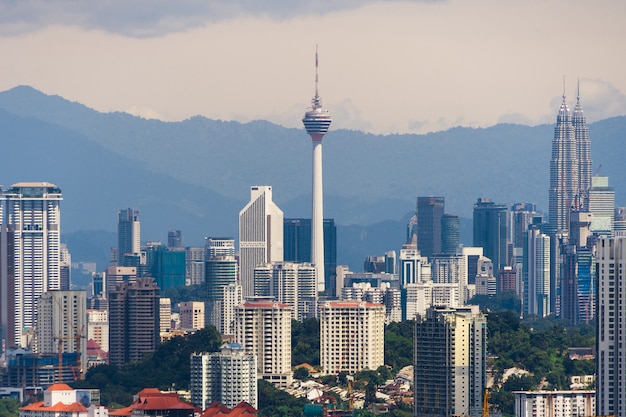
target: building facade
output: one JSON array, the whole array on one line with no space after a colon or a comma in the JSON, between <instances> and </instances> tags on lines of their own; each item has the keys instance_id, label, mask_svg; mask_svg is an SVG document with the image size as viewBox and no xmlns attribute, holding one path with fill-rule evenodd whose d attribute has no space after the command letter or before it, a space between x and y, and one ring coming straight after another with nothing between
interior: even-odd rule
<instances>
[{"instance_id":1,"label":"building facade","mask_svg":"<svg viewBox=\"0 0 626 417\"><path fill-rule=\"evenodd\" d=\"M130 209L118 209L118 245L117 249L118 265L123 266L133 266L131 259L140 255L141 249L140 220L140 214L138 210Z\"/></svg>"},{"instance_id":2,"label":"building facade","mask_svg":"<svg viewBox=\"0 0 626 417\"><path fill-rule=\"evenodd\" d=\"M244 298L254 296L254 269L258 264L283 261L283 213L272 200L272 186L251 186L251 199L239 214L240 270L240 282L242 286Z\"/></svg>"},{"instance_id":3,"label":"building facade","mask_svg":"<svg viewBox=\"0 0 626 417\"><path fill-rule=\"evenodd\" d=\"M320 363L324 374L337 374L341 372L352 374L366 369L375 370L380 366L384 366L384 341L385 307L381 304L376 304L364 301L329 301L320 306Z\"/></svg>"},{"instance_id":4,"label":"building facade","mask_svg":"<svg viewBox=\"0 0 626 417\"><path fill-rule=\"evenodd\" d=\"M236 343L222 345L220 352L214 353L191 354L190 387L192 403L204 410L208 408L213 402L217 401L227 407L232 408L244 401L256 408L258 407L257 375L257 363L256 356L245 352L242 346Z\"/></svg>"},{"instance_id":5,"label":"building facade","mask_svg":"<svg viewBox=\"0 0 626 417\"><path fill-rule=\"evenodd\" d=\"M179 317L181 330L202 330L205 326L205 303L201 301L190 301L186 302L181 302L179 306Z\"/></svg>"},{"instance_id":6,"label":"building facade","mask_svg":"<svg viewBox=\"0 0 626 417\"><path fill-rule=\"evenodd\" d=\"M595 416L595 391L590 390L558 391L542 391L515 391L515 417L534 417L538 416L565 417Z\"/></svg>"},{"instance_id":7,"label":"building facade","mask_svg":"<svg viewBox=\"0 0 626 417\"><path fill-rule=\"evenodd\" d=\"M310 263L275 262L270 264L258 265L254 270L255 294L260 297L269 297L278 303L290 305L293 309L293 318L299 321L316 317L317 302L318 298L316 272L315 266Z\"/></svg>"},{"instance_id":8,"label":"building facade","mask_svg":"<svg viewBox=\"0 0 626 417\"><path fill-rule=\"evenodd\" d=\"M32 344L36 323L38 298L46 291L61 289L61 245L60 241L61 225L60 203L62 199L62 192L56 185L45 182L22 182L14 184L3 195L6 206L2 236L2 251L3 259L8 259L7 264L3 266L0 275L1 289L0 312L3 335L9 347L21 346L26 347Z\"/></svg>"},{"instance_id":9,"label":"building facade","mask_svg":"<svg viewBox=\"0 0 626 417\"><path fill-rule=\"evenodd\" d=\"M290 219L284 219L284 261L303 263L311 263L311 220L304 218L292 218ZM324 274L325 290L329 296L336 296L335 290L336 286L337 246L336 226L333 219L324 219L323 223L324 247Z\"/></svg>"},{"instance_id":10,"label":"building facade","mask_svg":"<svg viewBox=\"0 0 626 417\"><path fill-rule=\"evenodd\" d=\"M160 342L160 307L159 288L151 277L138 278L133 282L125 282L117 284L114 290L109 292L109 360L111 365L121 366L128 362L141 360L144 354L155 351Z\"/></svg>"},{"instance_id":11,"label":"building facade","mask_svg":"<svg viewBox=\"0 0 626 417\"><path fill-rule=\"evenodd\" d=\"M57 353L61 352L78 353L76 363L72 364L78 374L86 369L87 353L87 339L86 306L86 292L81 290L72 291L49 291L41 295L38 301L37 309L38 313L36 333L36 345L38 353Z\"/></svg>"},{"instance_id":12,"label":"building facade","mask_svg":"<svg viewBox=\"0 0 626 417\"><path fill-rule=\"evenodd\" d=\"M432 255L441 253L441 220L444 214L445 206L445 201L444 197L417 197L416 213L417 225L417 246L422 256L427 257L431 257Z\"/></svg>"},{"instance_id":13,"label":"building facade","mask_svg":"<svg viewBox=\"0 0 626 417\"><path fill-rule=\"evenodd\" d=\"M483 390L486 384L487 332L486 318L479 310L479 306L467 306L462 308L434 307L428 309L425 316L418 316L415 323L414 342L414 416L443 417L454 415L465 415L479 417L482 413Z\"/></svg>"},{"instance_id":14,"label":"building facade","mask_svg":"<svg viewBox=\"0 0 626 417\"><path fill-rule=\"evenodd\" d=\"M237 283L238 265L235 256L235 246L234 239L229 238L209 237L205 241L206 259L205 265L206 311L206 323L213 325L223 334L227 331L223 324L225 302L224 298L226 287Z\"/></svg>"},{"instance_id":15,"label":"building facade","mask_svg":"<svg viewBox=\"0 0 626 417\"><path fill-rule=\"evenodd\" d=\"M595 415L611 415L622 416L626 415L626 381L623 376L626 368L626 307L624 300L626 295L623 284L626 277L626 238L619 238L600 238L597 243L597 289L598 287L596 310L597 325L596 329L596 411Z\"/></svg>"},{"instance_id":16,"label":"building facade","mask_svg":"<svg viewBox=\"0 0 626 417\"><path fill-rule=\"evenodd\" d=\"M474 206L473 217L473 247L483 247L483 254L494 262L494 267L498 270L509 264L509 260L507 254L508 220L508 211L506 205L496 204L491 199L479 198Z\"/></svg>"},{"instance_id":17,"label":"building facade","mask_svg":"<svg viewBox=\"0 0 626 417\"><path fill-rule=\"evenodd\" d=\"M281 388L285 388L292 383L291 356L291 330L292 310L291 306L274 302L273 301L249 301L236 308L235 342L240 344L246 352L257 356L258 376Z\"/></svg>"}]
</instances>

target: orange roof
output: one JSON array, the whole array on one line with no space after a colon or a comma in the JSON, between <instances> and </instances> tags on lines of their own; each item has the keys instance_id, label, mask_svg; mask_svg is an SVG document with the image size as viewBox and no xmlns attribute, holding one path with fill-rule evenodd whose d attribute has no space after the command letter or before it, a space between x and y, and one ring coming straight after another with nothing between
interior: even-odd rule
<instances>
[{"instance_id":1,"label":"orange roof","mask_svg":"<svg viewBox=\"0 0 626 417\"><path fill-rule=\"evenodd\" d=\"M136 395L137 399L128 407L110 412L108 415L122 417L131 415L133 410L191 410L198 413L202 411L200 409L186 402L182 401L176 392L162 392L156 388L145 388Z\"/></svg>"},{"instance_id":2,"label":"orange roof","mask_svg":"<svg viewBox=\"0 0 626 417\"><path fill-rule=\"evenodd\" d=\"M30 404L26 406L20 408L20 410L27 411L32 411L55 412L87 412L87 408L86 408L81 404L77 402L70 404L66 404L59 402L52 406L46 407L43 401L38 402ZM63 383L58 385L64 385Z\"/></svg>"},{"instance_id":3,"label":"orange roof","mask_svg":"<svg viewBox=\"0 0 626 417\"><path fill-rule=\"evenodd\" d=\"M256 417L259 410L257 410L245 401L240 402L238 405L231 410L227 407L216 401L211 404L203 413L200 417L220 417L224 416L233 417Z\"/></svg>"},{"instance_id":4,"label":"orange roof","mask_svg":"<svg viewBox=\"0 0 626 417\"><path fill-rule=\"evenodd\" d=\"M72 389L69 385L61 383L51 384L47 389L47 391L67 391L67 390L71 391Z\"/></svg>"},{"instance_id":5,"label":"orange roof","mask_svg":"<svg viewBox=\"0 0 626 417\"><path fill-rule=\"evenodd\" d=\"M109 411L109 416L127 417L132 415L133 406L128 406L130 407L125 407L120 409Z\"/></svg>"}]
</instances>

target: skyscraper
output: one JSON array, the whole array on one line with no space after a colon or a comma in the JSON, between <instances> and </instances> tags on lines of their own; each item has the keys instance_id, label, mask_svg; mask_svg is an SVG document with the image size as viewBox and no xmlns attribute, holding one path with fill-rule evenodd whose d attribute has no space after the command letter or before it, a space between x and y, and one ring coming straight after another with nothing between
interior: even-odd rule
<instances>
[{"instance_id":1,"label":"skyscraper","mask_svg":"<svg viewBox=\"0 0 626 417\"><path fill-rule=\"evenodd\" d=\"M479 310L479 306L469 306L458 308L452 308L439 306L428 309L425 316L418 315L415 323L414 344L414 416L443 417L454 415L481 416L483 390L487 382L486 362L487 354L487 327L486 318Z\"/></svg>"},{"instance_id":2,"label":"skyscraper","mask_svg":"<svg viewBox=\"0 0 626 417\"><path fill-rule=\"evenodd\" d=\"M507 253L507 205L495 204L491 199L479 198L474 206L473 217L473 247L483 247L483 254L494 262L494 266L498 270L509 264Z\"/></svg>"},{"instance_id":3,"label":"skyscraper","mask_svg":"<svg viewBox=\"0 0 626 417\"><path fill-rule=\"evenodd\" d=\"M138 278L134 281L117 283L114 290L109 291L109 361L111 365L121 366L130 361L137 361L142 359L145 353L154 352L160 343L160 307L159 288L151 277L145 278Z\"/></svg>"},{"instance_id":4,"label":"skyscraper","mask_svg":"<svg viewBox=\"0 0 626 417\"><path fill-rule=\"evenodd\" d=\"M592 184L588 194L588 209L593 215L591 226L591 230L594 234L609 237L613 236L615 209L615 192L613 188L609 186L608 176L594 176L592 179Z\"/></svg>"},{"instance_id":5,"label":"skyscraper","mask_svg":"<svg viewBox=\"0 0 626 417\"><path fill-rule=\"evenodd\" d=\"M303 262L312 263L311 254L312 232L311 219L301 218L292 218L288 219L284 219L284 260L290 262ZM337 256L337 242L336 227L334 219L324 219L323 225L324 233L324 269L325 275L324 279L327 295L335 297Z\"/></svg>"},{"instance_id":6,"label":"skyscraper","mask_svg":"<svg viewBox=\"0 0 626 417\"><path fill-rule=\"evenodd\" d=\"M458 215L454 214L444 214L441 219L441 242L442 246L441 251L444 254L455 254L458 252L460 245L460 220Z\"/></svg>"},{"instance_id":7,"label":"skyscraper","mask_svg":"<svg viewBox=\"0 0 626 417\"><path fill-rule=\"evenodd\" d=\"M270 297L277 302L282 304L286 304L292 307L293 318L300 321L310 318L316 317L316 312L318 296L315 267L309 263L275 262L275 263L259 265L255 268L255 295L262 297Z\"/></svg>"},{"instance_id":8,"label":"skyscraper","mask_svg":"<svg viewBox=\"0 0 626 417\"><path fill-rule=\"evenodd\" d=\"M569 225L569 212L579 192L579 187L577 147L570 111L566 101L565 91L557 118L552 145L552 155L550 163L549 215L549 230L552 235L567 229Z\"/></svg>"},{"instance_id":9,"label":"skyscraper","mask_svg":"<svg viewBox=\"0 0 626 417\"><path fill-rule=\"evenodd\" d=\"M59 290L61 285L60 266L60 202L62 198L61 190L55 185L47 182L23 182L14 184L3 194L6 205L6 255L8 260L8 269L3 271L1 283L1 320L3 335L6 339L8 347L19 345L25 347L30 343L36 323L37 309L37 301L44 292L51 290Z\"/></svg>"},{"instance_id":10,"label":"skyscraper","mask_svg":"<svg viewBox=\"0 0 626 417\"><path fill-rule=\"evenodd\" d=\"M576 144L577 157L578 161L578 184L579 190L578 209L588 209L588 194L589 190L592 185L592 165L590 145L589 134L587 125L580 101L580 79L577 86L577 100L575 108L572 115L572 122Z\"/></svg>"},{"instance_id":11,"label":"skyscraper","mask_svg":"<svg viewBox=\"0 0 626 417\"><path fill-rule=\"evenodd\" d=\"M542 233L540 229L539 218L536 218L536 222L530 226L525 234L526 242L523 251L523 281L524 285L523 294L523 305L522 307L524 316L533 316L544 317L550 314L554 311L552 292L552 288L550 280L551 275L550 248L551 237Z\"/></svg>"},{"instance_id":12,"label":"skyscraper","mask_svg":"<svg viewBox=\"0 0 626 417\"><path fill-rule=\"evenodd\" d=\"M205 276L206 298L206 323L213 325L222 333L226 331L223 327L224 294L224 289L228 286L237 282L237 261L235 257L235 246L234 239L228 238L222 238L208 237L206 240L206 269Z\"/></svg>"},{"instance_id":13,"label":"skyscraper","mask_svg":"<svg viewBox=\"0 0 626 417\"><path fill-rule=\"evenodd\" d=\"M118 257L118 265L123 266L138 266L132 260L132 256L136 257L141 253L140 232L140 218L139 211L130 208L126 209L122 209L118 211L118 249L117 253Z\"/></svg>"},{"instance_id":14,"label":"skyscraper","mask_svg":"<svg viewBox=\"0 0 626 417\"><path fill-rule=\"evenodd\" d=\"M323 209L322 151L322 141L324 136L328 130L332 120L328 112L322 109L321 99L319 95L318 82L318 55L316 48L315 63L316 70L315 83L315 94L312 100L312 108L306 112L302 120L306 129L312 140L313 146L312 169L312 220L311 259L317 270L318 291L325 291L324 252Z\"/></svg>"},{"instance_id":15,"label":"skyscraper","mask_svg":"<svg viewBox=\"0 0 626 417\"><path fill-rule=\"evenodd\" d=\"M421 256L430 257L434 254L441 254L441 220L444 214L444 210L445 202L444 197L417 197L416 213L417 221L417 246Z\"/></svg>"},{"instance_id":16,"label":"skyscraper","mask_svg":"<svg viewBox=\"0 0 626 417\"><path fill-rule=\"evenodd\" d=\"M235 341L243 346L246 352L257 356L258 376L279 387L285 388L292 383L291 358L291 324L292 316L291 307L287 305L268 301L245 302L236 308Z\"/></svg>"},{"instance_id":17,"label":"skyscraper","mask_svg":"<svg viewBox=\"0 0 626 417\"><path fill-rule=\"evenodd\" d=\"M38 312L37 325L37 353L77 353L77 363L66 364L74 367L77 376L85 370L87 361L87 348L86 295L86 291L54 291L45 292L39 299L37 307Z\"/></svg>"},{"instance_id":18,"label":"skyscraper","mask_svg":"<svg viewBox=\"0 0 626 417\"><path fill-rule=\"evenodd\" d=\"M362 301L330 301L323 304L320 308L320 364L324 373L329 374L337 374L342 371L351 374L367 369L375 370L380 366L384 365L384 340L385 308L382 304L378 304Z\"/></svg>"},{"instance_id":19,"label":"skyscraper","mask_svg":"<svg viewBox=\"0 0 626 417\"><path fill-rule=\"evenodd\" d=\"M597 243L597 292L596 315L597 321L596 336L596 415L611 415L622 416L626 415L626 381L623 376L626 368L626 306L623 301L624 297L624 281L626 277L626 238L619 238L600 238Z\"/></svg>"},{"instance_id":20,"label":"skyscraper","mask_svg":"<svg viewBox=\"0 0 626 417\"><path fill-rule=\"evenodd\" d=\"M283 261L283 213L280 209L272 200L272 186L251 186L251 201L239 212L240 270L240 280L243 290L243 297L254 297L254 268L260 264Z\"/></svg>"}]
</instances>

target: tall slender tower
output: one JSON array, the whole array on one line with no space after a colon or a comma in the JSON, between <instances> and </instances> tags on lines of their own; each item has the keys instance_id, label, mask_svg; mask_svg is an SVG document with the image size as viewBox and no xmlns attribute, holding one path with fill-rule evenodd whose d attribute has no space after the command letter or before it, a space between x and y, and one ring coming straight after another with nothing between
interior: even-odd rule
<instances>
[{"instance_id":1,"label":"tall slender tower","mask_svg":"<svg viewBox=\"0 0 626 417\"><path fill-rule=\"evenodd\" d=\"M550 232L553 234L568 229L570 208L574 203L579 191L577 145L570 111L566 101L566 96L564 90L562 103L557 118L552 145L552 155L550 163L549 215Z\"/></svg>"},{"instance_id":2,"label":"tall slender tower","mask_svg":"<svg viewBox=\"0 0 626 417\"><path fill-rule=\"evenodd\" d=\"M580 101L580 79L577 88L577 100L575 108L572 115L572 122L576 144L577 155L578 159L579 193L578 205L580 210L588 210L588 201L589 191L591 187L592 167L589 133L585 118Z\"/></svg>"},{"instance_id":3,"label":"tall slender tower","mask_svg":"<svg viewBox=\"0 0 626 417\"><path fill-rule=\"evenodd\" d=\"M9 347L21 346L27 348L33 339L37 316L37 301L42 294L51 290L59 290L61 285L60 268L60 203L62 199L62 192L56 185L46 182L21 182L12 185L10 189L4 192L3 198L6 205L6 245L7 265L8 270L3 274L0 289L2 304L0 308L0 319L3 334Z\"/></svg>"},{"instance_id":4,"label":"tall slender tower","mask_svg":"<svg viewBox=\"0 0 626 417\"><path fill-rule=\"evenodd\" d=\"M315 264L317 275L318 291L324 291L325 287L324 278L324 248L323 225L323 192L322 169L322 141L324 136L328 130L332 120L328 112L322 109L321 99L319 95L318 84L318 55L316 47L315 62L316 73L315 78L315 94L312 100L312 106L310 110L306 112L302 120L307 132L311 137L313 146L312 169L312 219L311 260Z\"/></svg>"}]
</instances>

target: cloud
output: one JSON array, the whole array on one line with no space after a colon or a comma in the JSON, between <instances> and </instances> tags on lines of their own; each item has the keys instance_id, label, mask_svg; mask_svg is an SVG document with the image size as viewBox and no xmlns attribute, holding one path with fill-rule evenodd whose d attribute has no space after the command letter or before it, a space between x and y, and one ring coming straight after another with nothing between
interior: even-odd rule
<instances>
[{"instance_id":1,"label":"cloud","mask_svg":"<svg viewBox=\"0 0 626 417\"><path fill-rule=\"evenodd\" d=\"M148 37L184 31L220 21L242 17L252 17L265 16L280 20L308 14L316 14L320 15L342 10L354 9L382 0L312 0L308 1L272 0L259 1L255 0L131 0L111 0L105 1L77 0L5 0L0 3L0 34L13 35L39 30L47 26L55 25L76 26L90 30L99 30L134 37ZM410 0L414 2L434 2L442 0Z\"/></svg>"},{"instance_id":2,"label":"cloud","mask_svg":"<svg viewBox=\"0 0 626 417\"><path fill-rule=\"evenodd\" d=\"M581 79L580 91L581 103L586 116L589 122L605 119L610 117L619 116L626 114L626 96L609 82L599 79Z\"/></svg>"}]
</instances>

